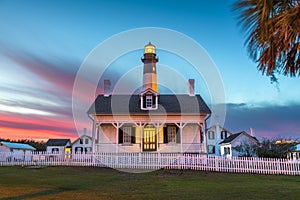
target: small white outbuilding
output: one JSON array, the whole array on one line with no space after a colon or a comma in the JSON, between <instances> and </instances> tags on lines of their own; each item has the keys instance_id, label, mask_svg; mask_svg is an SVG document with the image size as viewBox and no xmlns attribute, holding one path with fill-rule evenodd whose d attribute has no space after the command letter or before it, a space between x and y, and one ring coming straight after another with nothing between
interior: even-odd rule
<instances>
[{"instance_id":1,"label":"small white outbuilding","mask_svg":"<svg viewBox=\"0 0 300 200\"><path fill-rule=\"evenodd\" d=\"M3 161L20 161L20 160L24 161L31 160L31 152L36 150L37 149L31 146L32 145L22 143L18 143L8 142L3 141L1 142L0 143L0 160Z\"/></svg>"}]
</instances>

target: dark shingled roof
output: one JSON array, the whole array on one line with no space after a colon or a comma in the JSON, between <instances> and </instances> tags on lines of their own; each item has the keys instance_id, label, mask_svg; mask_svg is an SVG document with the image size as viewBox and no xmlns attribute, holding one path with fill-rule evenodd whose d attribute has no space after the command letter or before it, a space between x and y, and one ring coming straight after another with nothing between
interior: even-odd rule
<instances>
[{"instance_id":1,"label":"dark shingled roof","mask_svg":"<svg viewBox=\"0 0 300 200\"><path fill-rule=\"evenodd\" d=\"M200 95L191 96L187 95L178 95L160 94L158 97L158 101L159 105L157 110L141 110L140 101L140 97L137 93L133 95L111 95L108 97L104 97L103 95L99 95L89 109L87 113L90 114L101 114L105 115L116 114L124 115L128 114L133 115L139 115L148 114L149 112L153 115L168 114L189 114L193 115L206 114L212 113Z\"/></svg>"},{"instance_id":2,"label":"dark shingled roof","mask_svg":"<svg viewBox=\"0 0 300 200\"><path fill-rule=\"evenodd\" d=\"M221 142L219 144L229 143L239 136L241 133L235 133L237 134L233 134L226 138Z\"/></svg>"},{"instance_id":3,"label":"dark shingled roof","mask_svg":"<svg viewBox=\"0 0 300 200\"><path fill-rule=\"evenodd\" d=\"M71 144L70 139L49 139L46 144L46 146L66 146L68 143L68 141L70 145Z\"/></svg>"},{"instance_id":4,"label":"dark shingled roof","mask_svg":"<svg viewBox=\"0 0 300 200\"><path fill-rule=\"evenodd\" d=\"M257 142L259 142L256 137L251 136L244 131L242 131L242 132L230 135L230 136L226 138L221 142L218 144L223 144L232 142L232 141L240 135L243 134L247 135L252 138Z\"/></svg>"}]
</instances>

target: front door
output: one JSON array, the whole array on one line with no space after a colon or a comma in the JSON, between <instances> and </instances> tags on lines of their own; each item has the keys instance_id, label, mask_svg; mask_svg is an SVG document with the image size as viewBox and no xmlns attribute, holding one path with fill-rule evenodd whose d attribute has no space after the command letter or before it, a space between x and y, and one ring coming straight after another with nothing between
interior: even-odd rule
<instances>
[{"instance_id":1,"label":"front door","mask_svg":"<svg viewBox=\"0 0 300 200\"><path fill-rule=\"evenodd\" d=\"M143 151L156 151L157 149L157 141L156 132L156 128L155 128L151 126L147 126L144 128L143 135Z\"/></svg>"}]
</instances>

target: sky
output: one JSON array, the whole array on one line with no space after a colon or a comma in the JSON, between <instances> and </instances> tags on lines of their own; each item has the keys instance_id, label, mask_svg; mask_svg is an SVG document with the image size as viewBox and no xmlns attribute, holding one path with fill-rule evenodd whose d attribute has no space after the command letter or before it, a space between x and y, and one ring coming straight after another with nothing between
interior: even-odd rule
<instances>
[{"instance_id":1,"label":"sky","mask_svg":"<svg viewBox=\"0 0 300 200\"><path fill-rule=\"evenodd\" d=\"M148 27L155 27L173 30L183 34L192 39L204 49L213 61L221 77L225 95L226 112L224 128L234 133L241 131L249 132L252 127L257 138L300 138L300 92L297 88L300 84L300 79L285 77L278 75L279 84L271 84L269 77L263 76L256 68L257 64L250 59L244 45L245 35L238 25L236 13L232 12L233 0L223 1L219 0L205 1L166 0L142 1L134 0L124 1L120 0L94 1L26 0L0 0L0 134L0 138L27 139L69 138L74 139L83 133L83 128L87 128L87 133L91 134L92 121L87 119L86 111L83 107L79 112L83 115L83 120L73 120L72 99L74 82L82 64L94 49L108 39L117 34L134 29ZM185 59L160 49L159 42L156 46L159 59L158 68L158 81L167 80L172 81L172 77L168 76L168 71L174 70L183 76L196 78L196 93L200 94L209 105L210 94L201 77L194 74L189 63ZM136 70L136 75L131 78L132 83L141 84L142 80L141 76L142 64L140 59L143 55L143 45L138 49L122 55L111 64L104 74L112 81L113 86L123 73ZM87 105L92 104L93 98L81 97ZM117 51L123 44L118 45L107 49L107 51ZM95 95L102 93L102 86L100 81ZM152 41L157 40L150 35L146 38ZM181 93L185 91L178 86L177 90ZM88 76L85 83L91 83ZM145 41L145 45L150 41Z\"/></svg>"}]
</instances>

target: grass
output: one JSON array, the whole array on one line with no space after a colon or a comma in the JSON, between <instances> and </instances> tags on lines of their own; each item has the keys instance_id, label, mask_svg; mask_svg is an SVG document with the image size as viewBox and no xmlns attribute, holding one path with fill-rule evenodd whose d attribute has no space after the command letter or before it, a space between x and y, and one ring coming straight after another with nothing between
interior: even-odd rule
<instances>
[{"instance_id":1,"label":"grass","mask_svg":"<svg viewBox=\"0 0 300 200\"><path fill-rule=\"evenodd\" d=\"M113 169L86 167L48 167L40 169L33 169L18 167L0 167L0 200L9 199L298 199L300 195L300 177L296 176L270 175L240 174L221 173L185 170L161 170L148 173L143 173L137 174L121 172Z\"/></svg>"}]
</instances>

